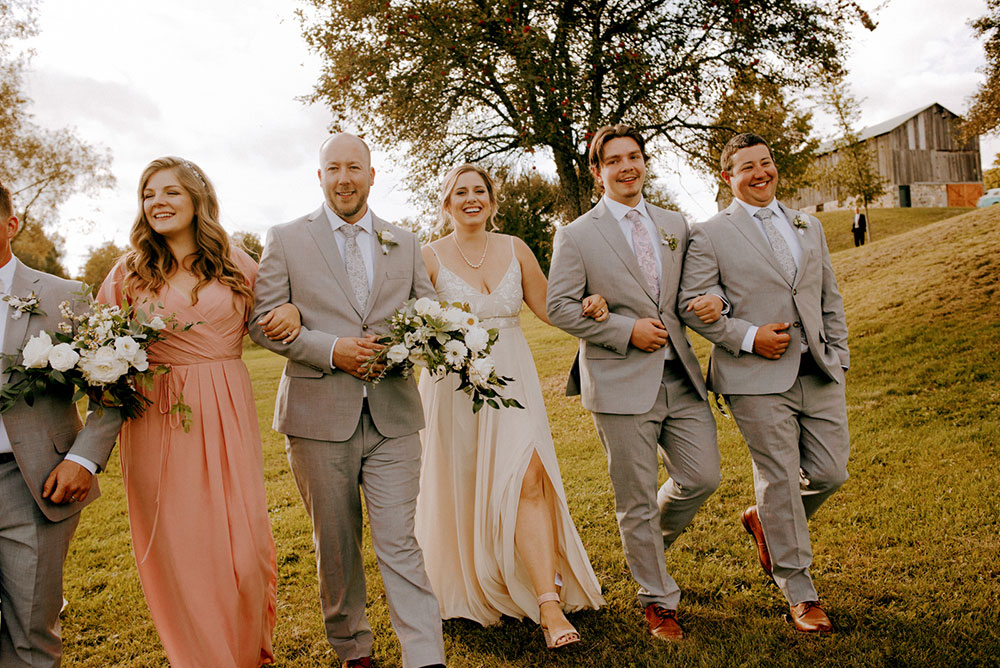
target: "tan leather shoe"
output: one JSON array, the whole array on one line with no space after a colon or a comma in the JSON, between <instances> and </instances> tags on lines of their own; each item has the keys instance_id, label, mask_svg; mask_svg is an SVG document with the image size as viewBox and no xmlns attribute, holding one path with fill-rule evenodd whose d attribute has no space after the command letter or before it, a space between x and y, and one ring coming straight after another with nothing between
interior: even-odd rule
<instances>
[{"instance_id":1,"label":"tan leather shoe","mask_svg":"<svg viewBox=\"0 0 1000 668\"><path fill-rule=\"evenodd\" d=\"M758 511L756 506L750 506L744 512L741 517L741 523L744 528L751 536L756 544L759 563L766 574L772 578L772 565L763 530L759 518Z\"/></svg>"},{"instance_id":2,"label":"tan leather shoe","mask_svg":"<svg viewBox=\"0 0 1000 668\"><path fill-rule=\"evenodd\" d=\"M790 606L790 618L796 630L805 633L830 633L834 630L827 615L820 605L818 601L807 601Z\"/></svg>"},{"instance_id":3,"label":"tan leather shoe","mask_svg":"<svg viewBox=\"0 0 1000 668\"><path fill-rule=\"evenodd\" d=\"M650 604L645 609L645 615L648 625L650 634L655 638L670 641L675 641L682 640L684 635L677 619L677 615L676 610L669 610L655 604Z\"/></svg>"}]
</instances>

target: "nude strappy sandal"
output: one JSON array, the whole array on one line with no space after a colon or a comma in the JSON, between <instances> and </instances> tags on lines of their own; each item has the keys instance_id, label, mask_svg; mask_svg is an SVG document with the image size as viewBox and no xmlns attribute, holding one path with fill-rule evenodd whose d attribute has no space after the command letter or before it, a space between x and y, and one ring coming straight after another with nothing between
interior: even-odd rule
<instances>
[{"instance_id":1,"label":"nude strappy sandal","mask_svg":"<svg viewBox=\"0 0 1000 668\"><path fill-rule=\"evenodd\" d=\"M582 637L572 626L555 637L551 636L547 627L541 625L547 649L551 650L563 648L580 642ZM553 592L549 592L538 597L537 602L540 608L542 604L549 602L560 602L560 594Z\"/></svg>"}]
</instances>

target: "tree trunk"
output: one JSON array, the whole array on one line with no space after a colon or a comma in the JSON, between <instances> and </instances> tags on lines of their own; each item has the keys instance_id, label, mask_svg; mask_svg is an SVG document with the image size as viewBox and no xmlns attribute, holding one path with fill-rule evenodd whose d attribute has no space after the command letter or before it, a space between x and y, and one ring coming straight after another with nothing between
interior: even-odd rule
<instances>
[{"instance_id":1,"label":"tree trunk","mask_svg":"<svg viewBox=\"0 0 1000 668\"><path fill-rule=\"evenodd\" d=\"M579 157L558 148L549 146L552 150L560 183L567 200L567 209L571 217L575 219L591 208L591 197L593 189L593 178L589 171L578 171Z\"/></svg>"},{"instance_id":2,"label":"tree trunk","mask_svg":"<svg viewBox=\"0 0 1000 668\"><path fill-rule=\"evenodd\" d=\"M868 239L869 244L872 240L871 228L872 229L871 223L871 219L869 213L868 203L869 202L865 201L864 206L865 206L866 226L866 232Z\"/></svg>"}]
</instances>

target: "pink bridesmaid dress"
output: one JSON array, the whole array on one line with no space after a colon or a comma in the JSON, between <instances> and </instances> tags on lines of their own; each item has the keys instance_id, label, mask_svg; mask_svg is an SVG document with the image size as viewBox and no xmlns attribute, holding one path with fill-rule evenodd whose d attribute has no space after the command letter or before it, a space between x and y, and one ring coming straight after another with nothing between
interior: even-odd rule
<instances>
[{"instance_id":1,"label":"pink bridesmaid dress","mask_svg":"<svg viewBox=\"0 0 1000 668\"><path fill-rule=\"evenodd\" d=\"M249 373L241 358L247 311L244 299L215 281L200 289L198 304L191 305L189 296L167 285L150 302L162 303L164 316L175 312L178 323L199 323L185 332L178 330L149 349L149 364L170 366L169 374L157 376L150 398L154 401L141 418L127 422L121 432L119 445L134 553L145 597L170 664L175 668L253 668L273 662L272 634L276 618L276 571L275 550L266 504L260 435ZM120 262L101 286L97 300L106 303L120 303L124 270ZM193 422L188 433L168 410L179 395L193 410ZM234 249L231 255L252 286L258 267L242 250Z\"/></svg>"}]
</instances>

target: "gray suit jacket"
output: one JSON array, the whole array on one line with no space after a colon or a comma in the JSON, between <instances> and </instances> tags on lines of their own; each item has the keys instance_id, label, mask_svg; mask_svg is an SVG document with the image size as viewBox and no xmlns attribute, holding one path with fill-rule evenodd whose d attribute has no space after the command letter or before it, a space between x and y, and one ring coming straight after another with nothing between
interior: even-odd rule
<instances>
[{"instance_id":1,"label":"gray suit jacket","mask_svg":"<svg viewBox=\"0 0 1000 668\"><path fill-rule=\"evenodd\" d=\"M771 394L784 392L792 386L798 373L801 351L799 332L804 329L809 349L821 370L836 382L844 382L843 368L849 367L846 320L821 223L815 217L780 206L789 221L801 218L809 223L807 228L797 230L802 248L801 262L794 281L790 283L782 271L767 240L743 207L735 200L728 208L705 222L693 226L681 283L680 310L687 324L714 343L707 384L714 391L724 394ZM749 328L775 322L794 323L787 331L793 336L791 344L779 360L769 360L754 354L741 351L742 340ZM710 325L706 325L684 309L690 300L706 292L721 292L731 304L731 313Z\"/></svg>"},{"instance_id":2,"label":"gray suit jacket","mask_svg":"<svg viewBox=\"0 0 1000 668\"><path fill-rule=\"evenodd\" d=\"M105 410L100 417L91 411L84 427L72 398L73 390L35 395L33 406L28 407L22 399L3 415L3 420L18 467L42 513L50 520L59 521L69 517L100 496L100 491L96 476L86 499L77 503L55 504L41 497L44 483L51 471L70 453L86 458L103 469L114 446L122 421L120 413L114 409ZM42 331L53 333L65 319L61 317L59 305L64 301L77 302L81 285L27 267L18 263L9 293L21 296L34 292L39 297L39 307L46 314L25 314L18 319L8 319L2 347L3 355L17 355L28 339ZM2 381L7 384L8 378L4 373Z\"/></svg>"},{"instance_id":3,"label":"gray suit jacket","mask_svg":"<svg viewBox=\"0 0 1000 668\"><path fill-rule=\"evenodd\" d=\"M414 380L390 375L376 385L366 383L343 371L331 369L331 354L334 337L354 337L387 333L386 320L409 298L424 297L436 298L415 235L373 216L374 231L390 230L395 244L389 245L387 255L376 245L372 288L365 311L359 307L330 223L322 206L311 214L269 229L255 287L256 303L249 324L250 337L258 344L288 358L278 387L273 429L287 435L323 441L345 441L353 435L361 415L364 386L367 390L372 420L382 436L397 437L414 433L424 426L422 409ZM301 312L302 331L290 345L266 339L256 321L273 308L289 301Z\"/></svg>"},{"instance_id":4,"label":"gray suit jacket","mask_svg":"<svg viewBox=\"0 0 1000 668\"><path fill-rule=\"evenodd\" d=\"M677 240L676 251L658 237L652 241L660 248L662 267L660 298L658 304L644 278L635 256L616 221L601 201L590 211L556 232L547 293L547 313L552 324L581 339L567 394L581 394L582 405L589 411L616 414L639 414L649 411L655 402L663 374L663 351L648 353L629 345L633 324L640 318L658 318L666 327L670 340L694 388L703 399L707 395L701 370L676 309L678 288L688 237L688 227L682 215L646 203L647 211L661 234L672 235ZM610 314L606 321L600 322L581 316L581 300L588 294L600 294L607 300Z\"/></svg>"}]
</instances>

